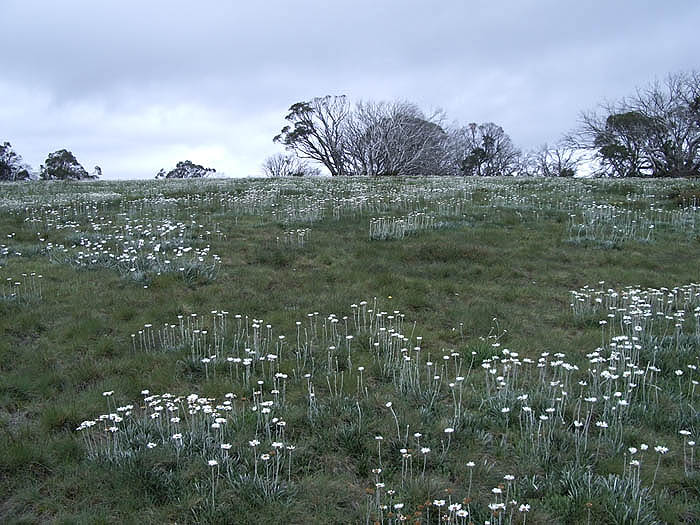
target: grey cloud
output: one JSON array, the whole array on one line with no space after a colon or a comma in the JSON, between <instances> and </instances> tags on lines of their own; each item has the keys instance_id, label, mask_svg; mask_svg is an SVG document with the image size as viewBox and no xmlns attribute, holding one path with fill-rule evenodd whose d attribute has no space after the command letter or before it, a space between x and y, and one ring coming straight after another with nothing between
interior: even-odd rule
<instances>
[{"instance_id":1,"label":"grey cloud","mask_svg":"<svg viewBox=\"0 0 700 525\"><path fill-rule=\"evenodd\" d=\"M533 147L544 141L553 142L576 123L577 114L606 98L617 99L660 75L696 66L697 33L700 5L688 0L669 5L650 1L573 3L557 1L466 2L370 1L341 2L271 1L258 5L208 0L195 3L182 1L114 2L5 0L0 7L0 18L11 21L0 35L0 44L5 51L0 59L0 128L28 161L37 166L55 146L73 149L79 159L102 164L107 176L151 176L149 171L175 164L181 154L210 152L215 159L206 164L231 174L256 172L264 157L276 150L270 139L282 125L289 104L318 95L345 93L353 99L407 99L427 109L441 107L457 122L489 121L499 122L521 147Z\"/></svg>"}]
</instances>

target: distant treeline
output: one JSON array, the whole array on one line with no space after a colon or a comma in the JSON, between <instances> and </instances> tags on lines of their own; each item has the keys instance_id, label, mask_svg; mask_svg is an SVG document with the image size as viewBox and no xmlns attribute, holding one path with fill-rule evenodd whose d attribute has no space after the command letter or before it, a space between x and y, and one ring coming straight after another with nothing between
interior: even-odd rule
<instances>
[{"instance_id":1,"label":"distant treeline","mask_svg":"<svg viewBox=\"0 0 700 525\"><path fill-rule=\"evenodd\" d=\"M100 166L95 166L92 173L88 173L78 161L72 152L62 149L50 154L40 168L38 174L34 172L30 166L24 162L21 156L15 152L8 141L0 145L0 181L55 180L77 181L82 180L97 180L103 175ZM168 178L199 178L209 176L217 171L212 168L206 168L188 160L177 163L175 168L169 171L162 169L156 174L155 179Z\"/></svg>"},{"instance_id":2,"label":"distant treeline","mask_svg":"<svg viewBox=\"0 0 700 525\"><path fill-rule=\"evenodd\" d=\"M589 175L609 177L700 177L700 73L692 71L669 75L664 81L654 83L617 102L601 104L597 111L582 113L577 127L552 147L546 146L524 153L516 147L502 127L491 122L464 126L448 125L446 115L440 111L428 114L410 102L384 102L362 101L353 104L344 96L325 96L292 104L285 118L288 122L273 139L289 152L268 157L262 167L266 176L305 176L321 174L320 165L332 176L403 176L426 175L571 177L580 172L585 163ZM102 175L98 165L90 174L80 164L72 153L64 149L50 154L36 174L6 142L0 146L0 181L10 181L34 179L55 180L74 180L97 179ZM171 171L160 170L155 178L199 178L215 174L214 170L183 160Z\"/></svg>"}]
</instances>

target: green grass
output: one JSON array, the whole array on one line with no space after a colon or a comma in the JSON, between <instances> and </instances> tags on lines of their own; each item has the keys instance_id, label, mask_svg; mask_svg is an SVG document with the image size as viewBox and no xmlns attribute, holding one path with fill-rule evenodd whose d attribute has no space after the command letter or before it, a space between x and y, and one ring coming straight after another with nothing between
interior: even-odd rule
<instances>
[{"instance_id":1,"label":"green grass","mask_svg":"<svg viewBox=\"0 0 700 525\"><path fill-rule=\"evenodd\" d=\"M399 512L421 523L437 523L453 502L468 508L474 523L691 523L700 519L699 452L692 461L680 429L700 434L699 395L691 381L700 379L693 306L686 308L682 335L648 329L634 366L660 368L651 399L626 389L621 395L632 400L629 408L615 408L597 392L585 449L573 422L587 413L584 399L594 391L588 355L602 345L606 359L613 348L599 325L608 310L572 313L570 292L584 287L666 289L700 282L700 211L688 206L700 188L696 181L578 181L426 178L379 180L269 180L43 183L0 185L0 286L9 278L26 287L24 274L42 274L40 290L22 288L21 301L0 287L0 519L4 523L336 523L397 522ZM183 420L162 436L141 391L215 397L213 407L236 394L221 430ZM631 210L656 225L650 241L616 236L594 228L584 240L573 238L568 224L600 203ZM435 226L394 240L370 240L369 225L373 217L405 217L416 211L435 216ZM403 316L404 342L392 348L379 330L354 329L352 303ZM188 341L164 350L155 333L165 325L192 322L194 313L206 332L196 349ZM106 433L77 426L128 403L135 406L118 426L119 452L108 450ZM226 357L248 357L245 348L260 344L262 355L279 353L280 335L284 335L280 359L256 365L247 383L242 364L227 363ZM234 315L262 320L260 340L244 339ZM283 437L272 437L280 429L254 403L275 399L270 416L286 421ZM629 448L643 444L639 479L631 477ZM285 232L308 227L303 246L277 241ZM213 312L225 310L227 326L215 347ZM456 365L462 377L460 412L456 417L450 382L457 382ZM143 352L131 337L152 330L154 343ZM536 418L529 427L520 417L526 403ZM554 363L556 352L574 369L565 373ZM181 450L169 436L179 428L184 437ZM518 364L507 365L504 349L517 353ZM145 272L134 277L128 262L136 260ZM670 448L657 466L656 444ZM635 335L617 321L614 335ZM413 365L421 372L421 384L410 382ZM481 365L486 359L499 371L491 376ZM127 245L131 259L113 263ZM296 449L272 450L276 439ZM103 240L101 259L88 253ZM278 475L265 471L282 457ZM566 381L565 395L549 381ZM549 354L541 370L535 364L544 351ZM218 359L205 365L200 358L215 354ZM219 444L232 444L225 458ZM611 396L623 383L611 381ZM506 502L505 512L488 508ZM310 406L308 380L316 399ZM401 346L413 360L402 361ZM276 451L266 463L259 455ZM274 382L274 371L288 375Z\"/></svg>"}]
</instances>

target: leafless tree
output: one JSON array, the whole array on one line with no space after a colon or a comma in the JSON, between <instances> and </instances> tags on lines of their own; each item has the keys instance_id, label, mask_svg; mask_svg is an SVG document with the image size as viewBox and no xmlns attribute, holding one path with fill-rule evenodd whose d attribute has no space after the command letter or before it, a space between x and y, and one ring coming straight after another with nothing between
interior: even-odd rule
<instances>
[{"instance_id":1,"label":"leafless tree","mask_svg":"<svg viewBox=\"0 0 700 525\"><path fill-rule=\"evenodd\" d=\"M299 158L312 160L322 163L332 176L341 176L349 174L347 153L346 134L347 119L350 112L350 106L345 96L325 96L306 102L299 102L292 105L286 118L291 124L284 127L274 140L296 154Z\"/></svg>"},{"instance_id":2,"label":"leafless tree","mask_svg":"<svg viewBox=\"0 0 700 525\"><path fill-rule=\"evenodd\" d=\"M305 162L293 155L287 155L279 153L267 158L263 163L262 168L265 175L269 177L280 177L301 176L314 175L318 174L318 170L312 168Z\"/></svg>"},{"instance_id":3,"label":"leafless tree","mask_svg":"<svg viewBox=\"0 0 700 525\"><path fill-rule=\"evenodd\" d=\"M579 157L576 150L562 146L554 147L549 147L546 143L538 149L527 154L523 160L523 165L520 172L531 176L552 177L573 177L576 173L579 162Z\"/></svg>"},{"instance_id":4,"label":"leafless tree","mask_svg":"<svg viewBox=\"0 0 700 525\"><path fill-rule=\"evenodd\" d=\"M427 116L415 105L407 102L359 102L348 122L347 131L347 146L354 173L372 176L385 175L409 176L414 175L443 175L445 165L446 145L448 136L441 125L444 118L440 111Z\"/></svg>"}]
</instances>

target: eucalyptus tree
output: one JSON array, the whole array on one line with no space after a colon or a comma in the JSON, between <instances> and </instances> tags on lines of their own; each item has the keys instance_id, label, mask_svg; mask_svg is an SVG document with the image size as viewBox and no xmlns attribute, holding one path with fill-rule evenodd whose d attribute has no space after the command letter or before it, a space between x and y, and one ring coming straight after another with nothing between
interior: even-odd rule
<instances>
[{"instance_id":1,"label":"eucalyptus tree","mask_svg":"<svg viewBox=\"0 0 700 525\"><path fill-rule=\"evenodd\" d=\"M700 177L700 74L694 71L670 75L662 82L656 82L645 89L638 92L631 102L633 109L644 117L649 122L645 144L645 152L654 176L687 177Z\"/></svg>"},{"instance_id":2,"label":"eucalyptus tree","mask_svg":"<svg viewBox=\"0 0 700 525\"><path fill-rule=\"evenodd\" d=\"M670 75L662 82L655 82L643 89L638 89L634 95L619 101L600 105L597 111L585 112L581 115L578 128L568 136L568 144L593 151L603 167L603 174L616 177L643 176L666 177L700 177L700 75L695 71Z\"/></svg>"},{"instance_id":3,"label":"eucalyptus tree","mask_svg":"<svg viewBox=\"0 0 700 525\"><path fill-rule=\"evenodd\" d=\"M203 178L213 174L217 171L212 168L206 168L189 160L185 160L177 163L175 168L167 172L162 168L156 175L155 179L180 179Z\"/></svg>"},{"instance_id":4,"label":"eucalyptus tree","mask_svg":"<svg viewBox=\"0 0 700 525\"><path fill-rule=\"evenodd\" d=\"M469 176L506 176L515 175L519 169L520 153L502 127L490 122L479 124L472 123L458 131L459 137L459 166L462 174Z\"/></svg>"},{"instance_id":5,"label":"eucalyptus tree","mask_svg":"<svg viewBox=\"0 0 700 525\"><path fill-rule=\"evenodd\" d=\"M40 168L40 178L44 180L84 180L93 178L78 161L73 153L65 149L61 149L49 154L43 165Z\"/></svg>"},{"instance_id":6,"label":"eucalyptus tree","mask_svg":"<svg viewBox=\"0 0 700 525\"><path fill-rule=\"evenodd\" d=\"M351 174L347 150L347 123L351 109L350 105L345 96L330 96L319 97L293 104L285 118L289 122L273 140L283 145L301 159L307 159L319 162L327 169L331 176L342 176Z\"/></svg>"},{"instance_id":7,"label":"eucalyptus tree","mask_svg":"<svg viewBox=\"0 0 700 525\"><path fill-rule=\"evenodd\" d=\"M573 146L594 151L602 169L602 174L614 177L620 177L643 176L651 174L652 166L646 153L650 128L654 123L643 114L637 111L632 110L629 106L618 103L613 104L607 103L601 106L602 113L594 112L583 113L580 118L580 125L573 140L568 140Z\"/></svg>"},{"instance_id":8,"label":"eucalyptus tree","mask_svg":"<svg viewBox=\"0 0 700 525\"><path fill-rule=\"evenodd\" d=\"M0 181L16 181L27 180L31 178L31 168L25 163L20 155L16 153L9 142L0 143Z\"/></svg>"},{"instance_id":9,"label":"eucalyptus tree","mask_svg":"<svg viewBox=\"0 0 700 525\"><path fill-rule=\"evenodd\" d=\"M358 102L347 126L347 149L354 172L361 175L376 176L394 175L399 176L424 175L440 175L445 174L448 135L441 125L442 113L438 112L427 116L415 105L407 102Z\"/></svg>"}]
</instances>

